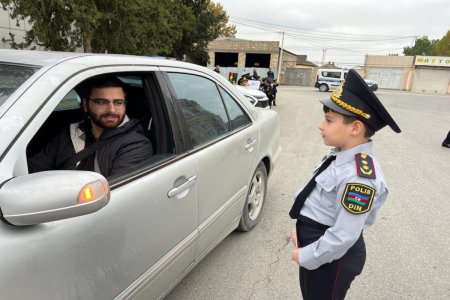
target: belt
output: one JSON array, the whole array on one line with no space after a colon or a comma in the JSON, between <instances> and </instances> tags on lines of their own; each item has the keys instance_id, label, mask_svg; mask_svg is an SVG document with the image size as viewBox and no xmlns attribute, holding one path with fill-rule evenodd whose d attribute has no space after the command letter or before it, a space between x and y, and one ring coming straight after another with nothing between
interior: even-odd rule
<instances>
[{"instance_id":1,"label":"belt","mask_svg":"<svg viewBox=\"0 0 450 300\"><path fill-rule=\"evenodd\" d=\"M322 230L326 230L331 227L320 223L312 219L302 215L300 215L297 222L298 222L302 225L307 227L314 228Z\"/></svg>"}]
</instances>

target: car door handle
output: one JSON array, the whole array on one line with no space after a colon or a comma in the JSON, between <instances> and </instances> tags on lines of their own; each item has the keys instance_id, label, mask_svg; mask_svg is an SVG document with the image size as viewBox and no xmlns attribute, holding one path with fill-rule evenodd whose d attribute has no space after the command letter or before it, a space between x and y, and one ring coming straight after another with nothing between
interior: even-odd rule
<instances>
[{"instance_id":1,"label":"car door handle","mask_svg":"<svg viewBox=\"0 0 450 300\"><path fill-rule=\"evenodd\" d=\"M170 190L168 193L168 197L171 198L176 196L180 194L195 184L196 180L196 176L195 175L191 177L185 182L179 186Z\"/></svg>"},{"instance_id":2,"label":"car door handle","mask_svg":"<svg viewBox=\"0 0 450 300\"><path fill-rule=\"evenodd\" d=\"M244 147L244 149L248 151L252 151L253 147L256 143L257 142L256 139L249 139L248 138L247 143Z\"/></svg>"}]
</instances>

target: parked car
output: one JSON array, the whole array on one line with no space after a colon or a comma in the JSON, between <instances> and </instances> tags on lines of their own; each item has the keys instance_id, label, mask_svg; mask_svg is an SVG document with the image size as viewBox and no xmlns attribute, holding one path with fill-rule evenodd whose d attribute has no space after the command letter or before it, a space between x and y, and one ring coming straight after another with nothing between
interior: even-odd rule
<instances>
[{"instance_id":1,"label":"parked car","mask_svg":"<svg viewBox=\"0 0 450 300\"><path fill-rule=\"evenodd\" d=\"M265 108L269 108L269 100L266 94L263 92L259 90L249 88L244 86L236 85L235 87L246 97L247 97L252 104L257 107Z\"/></svg>"},{"instance_id":2,"label":"parked car","mask_svg":"<svg viewBox=\"0 0 450 300\"><path fill-rule=\"evenodd\" d=\"M365 81L369 87L370 87L372 91L377 91L378 89L378 84L374 81L367 79L365 79Z\"/></svg>"},{"instance_id":3,"label":"parked car","mask_svg":"<svg viewBox=\"0 0 450 300\"><path fill-rule=\"evenodd\" d=\"M0 50L0 254L2 299L161 299L203 258L233 230L249 231L259 222L267 194L267 182L280 155L279 135L281 131L276 111L257 109L220 75L196 65L175 61L120 55ZM94 172L54 170L29 174L26 159L42 149L53 136L66 126L82 119L80 84L99 75L115 76L128 86L126 107L128 116L140 120L153 144L155 154L145 162L135 166L124 174L108 178Z\"/></svg>"},{"instance_id":4,"label":"parked car","mask_svg":"<svg viewBox=\"0 0 450 300\"><path fill-rule=\"evenodd\" d=\"M345 79L348 72L348 69L319 69L316 79L315 87L319 89L319 91L324 92L333 90L339 86ZM374 81L366 79L364 80L372 90L375 91L378 89L378 84Z\"/></svg>"}]
</instances>

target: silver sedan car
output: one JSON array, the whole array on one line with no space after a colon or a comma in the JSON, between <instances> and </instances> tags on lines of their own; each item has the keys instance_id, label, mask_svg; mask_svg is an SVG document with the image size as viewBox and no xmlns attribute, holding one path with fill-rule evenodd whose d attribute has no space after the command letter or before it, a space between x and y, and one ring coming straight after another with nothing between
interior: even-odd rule
<instances>
[{"instance_id":1,"label":"silver sedan car","mask_svg":"<svg viewBox=\"0 0 450 300\"><path fill-rule=\"evenodd\" d=\"M256 108L221 76L200 66L176 61L121 55L0 50L0 270L1 299L161 299L204 257L233 230L249 231L259 222L266 196L268 179L280 155L279 137L280 131L278 116L275 111ZM59 131L83 119L82 100L82 82L103 75L114 76L127 85L126 115L139 121L153 147L148 159L121 174L108 178L94 172L71 170L54 170L32 173L28 171L27 159L42 150Z\"/></svg>"}]
</instances>

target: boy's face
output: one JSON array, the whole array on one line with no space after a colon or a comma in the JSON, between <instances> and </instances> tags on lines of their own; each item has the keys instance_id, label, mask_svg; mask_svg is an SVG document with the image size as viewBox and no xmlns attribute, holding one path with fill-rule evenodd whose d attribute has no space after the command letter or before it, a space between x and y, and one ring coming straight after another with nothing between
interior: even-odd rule
<instances>
[{"instance_id":1,"label":"boy's face","mask_svg":"<svg viewBox=\"0 0 450 300\"><path fill-rule=\"evenodd\" d=\"M347 124L344 123L344 116L341 114L330 110L324 114L324 119L321 123L319 127L323 140L325 145L330 146L338 147L342 150L345 150L353 146L352 143L352 138L354 130L353 123Z\"/></svg>"}]
</instances>

